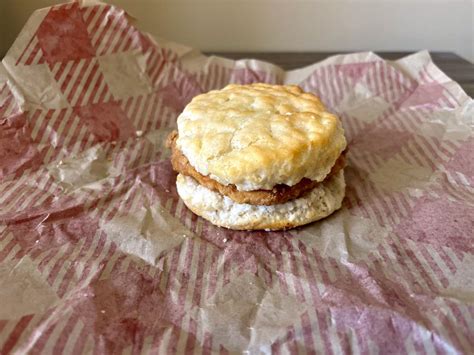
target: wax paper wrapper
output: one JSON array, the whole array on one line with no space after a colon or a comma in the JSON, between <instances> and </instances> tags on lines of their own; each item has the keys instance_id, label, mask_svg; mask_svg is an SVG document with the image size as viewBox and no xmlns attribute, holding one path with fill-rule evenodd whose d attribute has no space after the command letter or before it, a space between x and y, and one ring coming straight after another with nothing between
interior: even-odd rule
<instances>
[{"instance_id":1,"label":"wax paper wrapper","mask_svg":"<svg viewBox=\"0 0 474 355\"><path fill-rule=\"evenodd\" d=\"M221 354L240 353L364 354L419 353L474 353L474 245L473 241L474 181L473 101L434 65L426 51L389 63L371 52L337 56L305 68L287 72L271 64L253 60L235 61L204 55L188 47L153 38L139 31L123 10L92 1L66 4L34 12L0 66L0 353L108 354L171 353ZM326 219L295 230L280 232L237 232L215 227L189 211L178 198L164 138L176 127L176 117L193 96L232 83L293 83L320 96L327 106L341 117L349 143L346 196L342 209Z\"/></svg>"}]
</instances>

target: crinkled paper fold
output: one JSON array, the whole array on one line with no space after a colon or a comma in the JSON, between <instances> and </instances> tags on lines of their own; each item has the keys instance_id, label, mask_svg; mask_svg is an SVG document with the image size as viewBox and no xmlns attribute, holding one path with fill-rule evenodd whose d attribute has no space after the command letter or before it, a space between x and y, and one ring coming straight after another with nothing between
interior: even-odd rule
<instances>
[{"instance_id":1,"label":"crinkled paper fold","mask_svg":"<svg viewBox=\"0 0 474 355\"><path fill-rule=\"evenodd\" d=\"M204 55L193 49L163 40L155 40L135 27L123 10L95 1L82 1L39 10L32 15L0 66L0 353L148 353L268 353L474 353L474 173L473 102L460 87L436 67L424 51L391 63L372 53L341 55L288 73L272 64L254 60L235 61ZM341 117L349 143L346 196L342 209L323 221L285 232L235 232L215 227L190 212L178 198L164 140L176 124L176 117L193 96L232 83L293 83L320 96L327 106Z\"/></svg>"}]
</instances>

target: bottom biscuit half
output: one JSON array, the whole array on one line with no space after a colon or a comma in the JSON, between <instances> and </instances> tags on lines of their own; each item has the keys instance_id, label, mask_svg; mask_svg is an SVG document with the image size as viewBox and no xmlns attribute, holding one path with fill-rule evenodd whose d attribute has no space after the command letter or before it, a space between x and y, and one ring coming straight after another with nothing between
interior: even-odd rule
<instances>
[{"instance_id":1,"label":"bottom biscuit half","mask_svg":"<svg viewBox=\"0 0 474 355\"><path fill-rule=\"evenodd\" d=\"M177 192L187 207L195 213L216 225L237 230L276 230L294 228L326 217L341 207L345 192L344 171L340 171L319 184L307 194L299 198L280 204L264 206L237 203L228 197L211 190L201 185L192 178L181 174L177 175Z\"/></svg>"}]
</instances>

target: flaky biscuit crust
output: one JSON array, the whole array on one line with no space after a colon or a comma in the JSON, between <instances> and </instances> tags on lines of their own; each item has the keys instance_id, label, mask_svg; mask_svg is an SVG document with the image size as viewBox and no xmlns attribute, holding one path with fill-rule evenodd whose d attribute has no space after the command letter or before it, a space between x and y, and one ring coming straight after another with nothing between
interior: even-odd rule
<instances>
[{"instance_id":1,"label":"flaky biscuit crust","mask_svg":"<svg viewBox=\"0 0 474 355\"><path fill-rule=\"evenodd\" d=\"M303 225L326 217L341 207L345 192L344 173L342 169L338 173L328 178L304 196L281 204L266 206L260 206L237 203L231 199L201 185L191 177L179 174L176 182L178 194L188 208L198 215L216 225L237 230L272 230L287 229Z\"/></svg>"},{"instance_id":2,"label":"flaky biscuit crust","mask_svg":"<svg viewBox=\"0 0 474 355\"><path fill-rule=\"evenodd\" d=\"M271 190L275 185L282 184L293 186L305 178L315 181L323 181L346 146L343 129L338 117L328 112L318 98L312 94L303 92L298 86L283 86L264 84L253 84L249 85L228 85L223 89L196 96L186 107L178 118L178 135L177 146L197 172L224 185L234 184L239 191L263 190Z\"/></svg>"}]
</instances>

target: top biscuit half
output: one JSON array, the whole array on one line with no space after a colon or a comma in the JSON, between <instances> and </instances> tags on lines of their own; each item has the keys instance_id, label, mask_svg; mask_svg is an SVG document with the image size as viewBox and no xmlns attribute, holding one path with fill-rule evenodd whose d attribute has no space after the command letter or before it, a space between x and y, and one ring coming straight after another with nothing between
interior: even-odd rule
<instances>
[{"instance_id":1,"label":"top biscuit half","mask_svg":"<svg viewBox=\"0 0 474 355\"><path fill-rule=\"evenodd\" d=\"M262 189L269 190L278 184L293 186L304 178L319 181L323 181L346 146L343 128L338 117L328 111L317 97L310 93L306 93L296 86L283 86L257 83L248 85L229 85L221 90L216 90L194 97L177 119L178 133L177 146L190 162L194 169L224 185L234 184L240 192Z\"/></svg>"}]
</instances>

